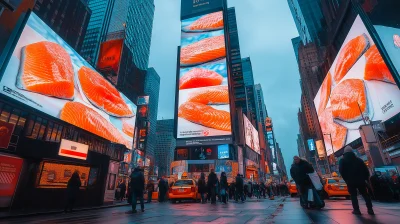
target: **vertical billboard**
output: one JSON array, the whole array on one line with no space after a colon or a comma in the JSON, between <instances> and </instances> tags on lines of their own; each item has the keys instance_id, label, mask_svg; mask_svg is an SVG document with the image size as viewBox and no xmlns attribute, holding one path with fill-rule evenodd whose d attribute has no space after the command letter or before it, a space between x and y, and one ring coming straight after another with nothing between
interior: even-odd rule
<instances>
[{"instance_id":1,"label":"vertical billboard","mask_svg":"<svg viewBox=\"0 0 400 224\"><path fill-rule=\"evenodd\" d=\"M314 139L309 139L307 140L308 148L310 151L314 151L316 148L315 144Z\"/></svg>"},{"instance_id":2,"label":"vertical billboard","mask_svg":"<svg viewBox=\"0 0 400 224\"><path fill-rule=\"evenodd\" d=\"M110 40L102 43L100 47L100 50L97 64L97 68L101 70L111 69L115 74L118 74L119 70L120 63L124 40L122 39L117 39L115 40Z\"/></svg>"},{"instance_id":3,"label":"vertical billboard","mask_svg":"<svg viewBox=\"0 0 400 224\"><path fill-rule=\"evenodd\" d=\"M224 28L223 11L217 12L182 20L181 30L182 30L179 67L179 76L177 82L178 95L177 122L177 145L201 145L202 140L208 144L223 144L230 143L232 134L231 127L230 106L227 63L226 58L226 49ZM198 141L188 141L196 137Z\"/></svg>"},{"instance_id":4,"label":"vertical billboard","mask_svg":"<svg viewBox=\"0 0 400 224\"><path fill-rule=\"evenodd\" d=\"M384 121L398 114L400 110L400 92L391 73L388 68L364 24L360 17L361 16L357 16L338 54L333 63L314 100L322 131L324 135L325 146L328 151L327 155L334 153L353 141L360 138L359 126L374 120L380 120Z\"/></svg>"},{"instance_id":5,"label":"vertical billboard","mask_svg":"<svg viewBox=\"0 0 400 224\"><path fill-rule=\"evenodd\" d=\"M244 126L245 134L244 132L245 136L246 145L259 154L261 153L260 151L260 147L259 136L258 132L252 124L244 114L243 115Z\"/></svg>"},{"instance_id":6,"label":"vertical billboard","mask_svg":"<svg viewBox=\"0 0 400 224\"><path fill-rule=\"evenodd\" d=\"M271 148L272 157L273 161L276 161L275 143L274 136L272 131L268 131L270 132L267 132L267 140L270 150Z\"/></svg>"},{"instance_id":7,"label":"vertical billboard","mask_svg":"<svg viewBox=\"0 0 400 224\"><path fill-rule=\"evenodd\" d=\"M104 138L110 141L124 145L128 148L132 148L136 111L136 105L120 92L92 67L60 37L52 30L35 14L31 13L16 45L0 82L1 93L13 99L33 108Z\"/></svg>"},{"instance_id":8,"label":"vertical billboard","mask_svg":"<svg viewBox=\"0 0 400 224\"><path fill-rule=\"evenodd\" d=\"M19 177L23 164L23 159L6 155L0 154L0 191L0 208L9 207L11 204L12 198L16 189L18 182Z\"/></svg>"}]
</instances>

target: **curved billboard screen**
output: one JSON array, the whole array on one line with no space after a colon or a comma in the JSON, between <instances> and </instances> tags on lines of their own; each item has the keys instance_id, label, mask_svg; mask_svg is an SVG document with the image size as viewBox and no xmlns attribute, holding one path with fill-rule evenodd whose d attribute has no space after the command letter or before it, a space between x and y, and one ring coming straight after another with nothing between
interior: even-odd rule
<instances>
[{"instance_id":1,"label":"curved billboard screen","mask_svg":"<svg viewBox=\"0 0 400 224\"><path fill-rule=\"evenodd\" d=\"M31 13L13 52L0 83L3 94L40 111L116 143L122 144L131 150L135 128L136 105L120 92L92 67L60 37L52 30L35 14Z\"/></svg>"},{"instance_id":2,"label":"curved billboard screen","mask_svg":"<svg viewBox=\"0 0 400 224\"><path fill-rule=\"evenodd\" d=\"M325 145L328 156L333 153L339 150L356 139L360 138L359 127L365 123L381 120L384 121L398 114L400 110L400 92L395 82L393 77L359 15L357 16L342 46L314 100L322 131L324 135Z\"/></svg>"},{"instance_id":3,"label":"curved billboard screen","mask_svg":"<svg viewBox=\"0 0 400 224\"><path fill-rule=\"evenodd\" d=\"M243 113L244 127L245 133L245 137L246 145L252 149L259 154L260 154L260 147L259 136L258 132L254 127L252 124L244 114Z\"/></svg>"}]
</instances>

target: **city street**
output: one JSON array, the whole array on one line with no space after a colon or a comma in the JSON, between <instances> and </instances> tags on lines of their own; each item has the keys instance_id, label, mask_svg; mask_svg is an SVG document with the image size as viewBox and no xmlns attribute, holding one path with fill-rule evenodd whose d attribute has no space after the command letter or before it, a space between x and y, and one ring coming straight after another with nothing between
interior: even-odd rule
<instances>
[{"instance_id":1,"label":"city street","mask_svg":"<svg viewBox=\"0 0 400 224\"><path fill-rule=\"evenodd\" d=\"M339 223L343 224L356 223L396 223L400 217L400 208L398 203L374 203L374 208L377 216L367 215L364 207L360 207L364 215L358 216L351 215L352 210L350 201L341 199L326 201L326 208L319 210L304 210L300 207L298 198L286 198L280 197L273 201L266 199L259 201L253 199L243 204L239 203L229 203L226 205L219 204L215 206L208 204L181 203L176 204L166 203L161 204L157 203L145 204L146 210L144 213L130 214L126 214L130 207L127 206L87 211L77 212L70 214L57 214L0 220L0 223L108 223L212 223L325 223Z\"/></svg>"}]
</instances>

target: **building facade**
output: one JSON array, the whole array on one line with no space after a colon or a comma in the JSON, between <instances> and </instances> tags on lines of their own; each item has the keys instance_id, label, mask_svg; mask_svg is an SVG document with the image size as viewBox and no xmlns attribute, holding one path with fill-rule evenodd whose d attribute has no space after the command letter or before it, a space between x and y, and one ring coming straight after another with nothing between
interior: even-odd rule
<instances>
[{"instance_id":1,"label":"building facade","mask_svg":"<svg viewBox=\"0 0 400 224\"><path fill-rule=\"evenodd\" d=\"M82 0L61 0L57 1L49 0L42 0L40 1L36 1L33 11L53 30L69 44L75 51L80 52L81 50L91 15L91 11L86 1Z\"/></svg>"},{"instance_id":2,"label":"building facade","mask_svg":"<svg viewBox=\"0 0 400 224\"><path fill-rule=\"evenodd\" d=\"M252 66L251 62L250 57L245 57L247 58L242 58L242 67L243 75L245 86L254 86L254 79Z\"/></svg>"},{"instance_id":3,"label":"building facade","mask_svg":"<svg viewBox=\"0 0 400 224\"><path fill-rule=\"evenodd\" d=\"M167 120L158 120L157 123L156 139L155 156L155 160L157 165L159 169L159 176L164 176L162 175L168 176L170 175L171 163L174 158L174 150L176 146L176 141L174 137L174 119L169 119Z\"/></svg>"}]
</instances>

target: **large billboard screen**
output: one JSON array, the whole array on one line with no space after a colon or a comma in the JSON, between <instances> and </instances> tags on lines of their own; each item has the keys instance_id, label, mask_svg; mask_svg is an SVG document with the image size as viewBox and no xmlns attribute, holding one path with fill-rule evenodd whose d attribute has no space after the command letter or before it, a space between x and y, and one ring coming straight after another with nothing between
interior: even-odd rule
<instances>
[{"instance_id":1,"label":"large billboard screen","mask_svg":"<svg viewBox=\"0 0 400 224\"><path fill-rule=\"evenodd\" d=\"M133 141L136 110L136 105L121 93L95 70L59 36L52 30L35 14L31 13L24 28L3 75L0 84L3 94L40 111L116 143L122 144L131 150Z\"/></svg>"},{"instance_id":2,"label":"large billboard screen","mask_svg":"<svg viewBox=\"0 0 400 224\"><path fill-rule=\"evenodd\" d=\"M120 63L124 40L122 39L118 39L114 40L111 40L104 42L100 45L100 50L98 59L97 68L102 70L105 69L110 69L116 74L118 74L119 70Z\"/></svg>"},{"instance_id":3,"label":"large billboard screen","mask_svg":"<svg viewBox=\"0 0 400 224\"><path fill-rule=\"evenodd\" d=\"M215 10L217 10L223 7L223 0L181 0L181 18L190 17L190 15L201 14L202 14Z\"/></svg>"},{"instance_id":4,"label":"large billboard screen","mask_svg":"<svg viewBox=\"0 0 400 224\"><path fill-rule=\"evenodd\" d=\"M276 161L275 147L274 136L272 131L268 131L270 132L267 132L267 140L270 150L271 148L272 157L273 161Z\"/></svg>"},{"instance_id":5,"label":"large billboard screen","mask_svg":"<svg viewBox=\"0 0 400 224\"><path fill-rule=\"evenodd\" d=\"M360 125L373 120L380 120L385 121L400 112L400 92L394 81L393 77L359 15L357 16L348 34L321 87L314 100L324 138L328 156L360 137L359 129Z\"/></svg>"},{"instance_id":6,"label":"large billboard screen","mask_svg":"<svg viewBox=\"0 0 400 224\"><path fill-rule=\"evenodd\" d=\"M252 149L259 154L261 153L260 150L259 136L258 132L252 124L244 114L243 113L244 127L245 133L245 137L246 145Z\"/></svg>"},{"instance_id":7,"label":"large billboard screen","mask_svg":"<svg viewBox=\"0 0 400 224\"><path fill-rule=\"evenodd\" d=\"M188 19L182 21L182 33L181 42L180 61L178 89L178 100L177 139L200 138L207 138L227 136L231 136L231 125L228 74L226 56L225 39L223 17L223 11L213 13Z\"/></svg>"}]
</instances>

